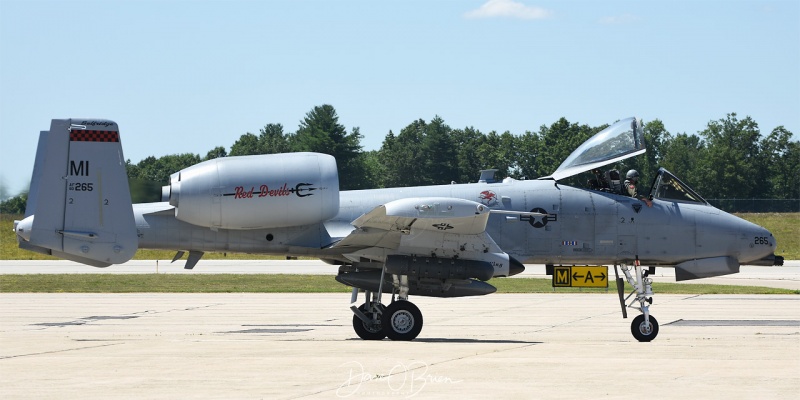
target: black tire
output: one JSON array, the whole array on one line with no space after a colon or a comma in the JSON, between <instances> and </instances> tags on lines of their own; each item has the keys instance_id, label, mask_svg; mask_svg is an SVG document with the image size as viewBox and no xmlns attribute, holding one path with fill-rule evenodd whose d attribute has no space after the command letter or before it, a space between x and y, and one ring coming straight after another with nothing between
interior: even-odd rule
<instances>
[{"instance_id":1,"label":"black tire","mask_svg":"<svg viewBox=\"0 0 800 400\"><path fill-rule=\"evenodd\" d=\"M416 338L421 331L423 323L423 319L421 311L412 303L408 301L400 300L389 305L382 314L382 324L384 332L389 339L399 341L410 341Z\"/></svg>"},{"instance_id":2,"label":"black tire","mask_svg":"<svg viewBox=\"0 0 800 400\"><path fill-rule=\"evenodd\" d=\"M378 323L373 325L372 324L368 324L363 321L354 314L353 317L353 327L356 334L363 340L381 340L386 337L381 325L382 316L378 316ZM367 303L363 303L359 308L366 316L372 318L372 312L367 311L369 307ZM377 307L383 312L385 312L386 307L381 304Z\"/></svg>"},{"instance_id":3,"label":"black tire","mask_svg":"<svg viewBox=\"0 0 800 400\"><path fill-rule=\"evenodd\" d=\"M659 326L657 321L651 314L649 317L650 327L648 328L645 323L645 319L643 313L633 319L631 326L631 332L636 339L641 342L650 342L656 337L659 331Z\"/></svg>"}]
</instances>

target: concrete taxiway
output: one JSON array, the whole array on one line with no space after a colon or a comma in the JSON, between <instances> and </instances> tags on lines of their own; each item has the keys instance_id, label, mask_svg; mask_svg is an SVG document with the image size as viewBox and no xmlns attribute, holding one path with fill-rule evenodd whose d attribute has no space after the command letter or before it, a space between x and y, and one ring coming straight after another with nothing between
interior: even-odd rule
<instances>
[{"instance_id":1,"label":"concrete taxiway","mask_svg":"<svg viewBox=\"0 0 800 400\"><path fill-rule=\"evenodd\" d=\"M792 399L800 394L800 296L656 295L652 311L661 325L659 337L651 343L638 343L630 336L630 319L622 320L615 294L506 294L454 299L412 298L424 312L424 330L415 342L362 341L353 334L347 294L0 294L0 398L253 398L276 399L321 398L599 398Z\"/></svg>"}]
</instances>

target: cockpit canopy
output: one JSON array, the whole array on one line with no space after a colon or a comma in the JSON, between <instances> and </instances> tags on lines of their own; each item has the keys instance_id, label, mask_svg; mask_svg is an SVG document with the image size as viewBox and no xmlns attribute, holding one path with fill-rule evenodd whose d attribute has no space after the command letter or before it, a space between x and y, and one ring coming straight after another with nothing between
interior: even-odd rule
<instances>
[{"instance_id":1,"label":"cockpit canopy","mask_svg":"<svg viewBox=\"0 0 800 400\"><path fill-rule=\"evenodd\" d=\"M642 123L640 119L632 117L620 121L599 132L573 151L570 155L549 178L556 180L560 180L644 153L646 150L643 136Z\"/></svg>"},{"instance_id":2,"label":"cockpit canopy","mask_svg":"<svg viewBox=\"0 0 800 400\"><path fill-rule=\"evenodd\" d=\"M660 168L652 186L649 198L675 202L709 204L705 200L690 187L664 168Z\"/></svg>"},{"instance_id":3,"label":"cockpit canopy","mask_svg":"<svg viewBox=\"0 0 800 400\"><path fill-rule=\"evenodd\" d=\"M539 179L548 179L561 180L587 171L598 170L602 167L614 163L645 153L646 149L643 136L643 127L640 119L632 117L620 121L599 132L573 151L551 176ZM650 191L650 198L673 202L708 204L709 203L690 187L664 168L660 168ZM607 172L614 172L616 177L608 175L607 179L597 177L604 182L596 182L600 186L593 189L624 195L628 194L620 186L620 176L615 169Z\"/></svg>"}]
</instances>

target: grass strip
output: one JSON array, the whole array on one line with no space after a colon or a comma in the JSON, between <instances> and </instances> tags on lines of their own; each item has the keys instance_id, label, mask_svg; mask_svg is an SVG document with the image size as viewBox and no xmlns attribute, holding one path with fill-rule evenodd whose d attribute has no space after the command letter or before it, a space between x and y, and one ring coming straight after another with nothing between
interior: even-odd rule
<instances>
[{"instance_id":1,"label":"grass strip","mask_svg":"<svg viewBox=\"0 0 800 400\"><path fill-rule=\"evenodd\" d=\"M335 281L332 276L316 275L272 274L70 274L10 274L0 276L0 293L348 293L352 289ZM800 294L800 291L765 287L697 284L653 283L653 289L658 294ZM550 279L516 278L514 279L494 279L489 282L498 288L498 293L615 293L616 289L612 286L607 289L552 288Z\"/></svg>"}]
</instances>

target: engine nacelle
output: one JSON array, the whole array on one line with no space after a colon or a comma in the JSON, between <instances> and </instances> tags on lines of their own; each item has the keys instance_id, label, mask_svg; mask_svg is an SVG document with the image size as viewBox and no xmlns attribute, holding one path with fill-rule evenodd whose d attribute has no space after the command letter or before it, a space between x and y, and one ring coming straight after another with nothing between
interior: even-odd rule
<instances>
[{"instance_id":1,"label":"engine nacelle","mask_svg":"<svg viewBox=\"0 0 800 400\"><path fill-rule=\"evenodd\" d=\"M228 157L209 160L184 169L172 175L170 185L163 188L162 193L175 208L175 216L179 220L196 225L212 228L235 229L257 229L296 226L318 223L334 217L339 212L339 185L336 161L333 156L316 153L288 153L280 154Z\"/></svg>"}]
</instances>

